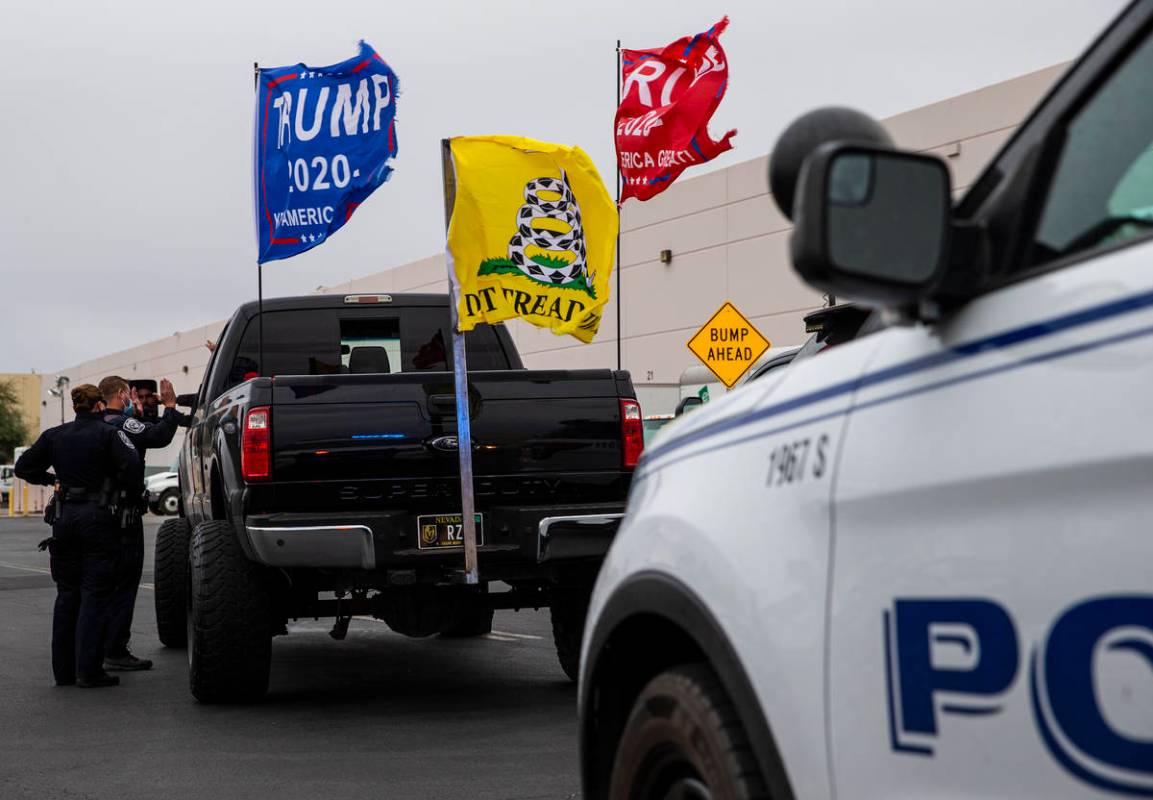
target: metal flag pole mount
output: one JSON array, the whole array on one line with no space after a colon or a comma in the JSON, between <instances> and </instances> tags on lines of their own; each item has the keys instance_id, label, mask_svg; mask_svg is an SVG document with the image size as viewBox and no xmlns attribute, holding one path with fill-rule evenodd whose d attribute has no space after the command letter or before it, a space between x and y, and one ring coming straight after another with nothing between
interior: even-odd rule
<instances>
[{"instance_id":1,"label":"metal flag pole mount","mask_svg":"<svg viewBox=\"0 0 1153 800\"><path fill-rule=\"evenodd\" d=\"M442 172L444 191L446 242L445 254L449 288L449 298L453 345L453 357L457 434L461 488L462 528L465 562L464 579L467 584L479 584L477 557L475 507L472 456L472 445L465 338L459 323L459 286L456 279L453 259L447 240L455 200L456 184L450 139L442 139Z\"/></svg>"},{"instance_id":2,"label":"metal flag pole mount","mask_svg":"<svg viewBox=\"0 0 1153 800\"><path fill-rule=\"evenodd\" d=\"M616 240L616 286L617 370L622 369L622 309L623 299L621 293L621 234L619 217L621 204L621 177L620 155L614 147L614 154L616 162L616 201L618 217L618 228ZM617 108L619 110L622 98L622 81L621 42L618 38L616 45L616 62ZM616 137L616 133L614 129L614 144Z\"/></svg>"},{"instance_id":3,"label":"metal flag pole mount","mask_svg":"<svg viewBox=\"0 0 1153 800\"><path fill-rule=\"evenodd\" d=\"M263 330L263 306L262 265L258 258L257 266L258 280L258 358L257 373L263 377L265 370ZM258 62L254 62L254 91L259 92L259 88L260 70Z\"/></svg>"}]
</instances>

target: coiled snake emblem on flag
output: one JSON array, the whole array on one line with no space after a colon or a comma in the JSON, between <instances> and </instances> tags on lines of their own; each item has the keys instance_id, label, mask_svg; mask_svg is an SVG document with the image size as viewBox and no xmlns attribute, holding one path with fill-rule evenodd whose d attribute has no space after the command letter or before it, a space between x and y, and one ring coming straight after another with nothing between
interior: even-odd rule
<instances>
[{"instance_id":1,"label":"coiled snake emblem on flag","mask_svg":"<svg viewBox=\"0 0 1153 800\"><path fill-rule=\"evenodd\" d=\"M525 202L517 212L518 231L509 241L508 258L525 276L540 282L555 285L563 285L581 278L588 280L586 266L586 247L579 206L569 184L567 177L563 172L560 179L544 177L528 181L524 191Z\"/></svg>"}]
</instances>

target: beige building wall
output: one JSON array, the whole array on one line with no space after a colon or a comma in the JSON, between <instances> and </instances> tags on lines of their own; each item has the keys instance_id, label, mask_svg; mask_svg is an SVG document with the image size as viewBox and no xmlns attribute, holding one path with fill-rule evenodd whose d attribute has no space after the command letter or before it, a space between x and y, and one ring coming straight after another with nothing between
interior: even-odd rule
<instances>
[{"instance_id":1,"label":"beige building wall","mask_svg":"<svg viewBox=\"0 0 1153 800\"><path fill-rule=\"evenodd\" d=\"M39 434L43 398L49 401L49 405L59 409L59 402L57 398L47 397L46 387L42 393L42 375L35 373L0 373L0 384L8 384L14 389L26 428L26 437L23 445L30 445Z\"/></svg>"},{"instance_id":2,"label":"beige building wall","mask_svg":"<svg viewBox=\"0 0 1153 800\"><path fill-rule=\"evenodd\" d=\"M698 363L685 344L725 301L732 301L774 345L799 345L805 338L801 317L823 305L823 298L797 278L786 255L791 224L776 209L767 187L767 154L733 166L681 180L649 203L628 202L621 212L621 365L631 372L646 414L670 413L675 406L681 372ZM883 120L900 147L939 154L949 164L957 194L965 190L1068 65L1061 64ZM208 358L203 339L217 337L223 320L64 370L75 382L117 372L126 378L171 376L179 391L194 391ZM508 326L528 368L617 366L617 297L610 299L596 341L588 346L514 320ZM318 290L329 293L445 292L447 287L443 253ZM172 462L175 446L149 455L150 467ZM661 250L672 252L670 263L660 263Z\"/></svg>"}]
</instances>

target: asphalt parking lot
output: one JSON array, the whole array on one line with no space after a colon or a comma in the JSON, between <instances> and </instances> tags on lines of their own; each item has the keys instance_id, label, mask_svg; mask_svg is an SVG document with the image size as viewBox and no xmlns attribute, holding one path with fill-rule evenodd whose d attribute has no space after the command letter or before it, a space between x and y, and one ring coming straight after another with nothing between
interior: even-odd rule
<instances>
[{"instance_id":1,"label":"asphalt parking lot","mask_svg":"<svg viewBox=\"0 0 1153 800\"><path fill-rule=\"evenodd\" d=\"M410 639L391 632L383 623L356 618L345 641L331 640L325 621L292 623L290 636L274 640L271 689L265 702L247 707L199 706L188 692L185 652L165 650L157 639L153 612L151 546L159 520L145 520L149 548L133 631L133 652L157 661L152 672L126 674L120 687L93 691L53 686L49 647L54 586L48 573L48 558L34 547L48 532L41 520L0 519L0 799L13 800L172 798L300 798L369 797L392 798L570 798L578 796L575 690L556 664L547 611L497 611L493 634L476 640Z\"/></svg>"}]
</instances>

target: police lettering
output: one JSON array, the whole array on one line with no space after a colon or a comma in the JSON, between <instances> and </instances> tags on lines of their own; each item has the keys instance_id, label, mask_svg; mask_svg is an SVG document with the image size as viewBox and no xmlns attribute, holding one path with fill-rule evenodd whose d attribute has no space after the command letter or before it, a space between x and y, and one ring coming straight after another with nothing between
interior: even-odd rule
<instances>
[{"instance_id":1,"label":"police lettering","mask_svg":"<svg viewBox=\"0 0 1153 800\"><path fill-rule=\"evenodd\" d=\"M1023 670L1018 633L1009 612L996 601L982 598L901 598L884 615L884 651L889 684L890 743L895 752L931 757L947 732L939 717L950 713L973 723L1004 708L1020 671L1028 675L1027 699L1039 737L1056 762L1079 779L1117 793L1145 796L1153 789L1153 741L1111 721L1104 710L1127 690L1118 678L1143 664L1153 678L1153 595L1127 594L1090 598L1063 611L1027 659L1027 669Z\"/></svg>"}]
</instances>

